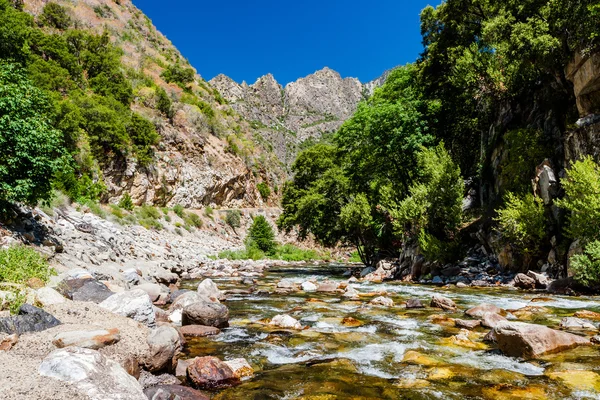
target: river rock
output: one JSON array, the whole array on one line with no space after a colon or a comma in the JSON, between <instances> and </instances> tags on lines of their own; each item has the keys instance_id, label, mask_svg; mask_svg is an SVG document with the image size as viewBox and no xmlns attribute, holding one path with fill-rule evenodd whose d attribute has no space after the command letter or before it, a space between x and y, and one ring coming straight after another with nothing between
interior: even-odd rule
<instances>
[{"instance_id":1,"label":"river rock","mask_svg":"<svg viewBox=\"0 0 600 400\"><path fill-rule=\"evenodd\" d=\"M560 328L570 330L580 330L597 331L598 329L596 326L589 322L579 318L573 317L564 317L560 322Z\"/></svg>"},{"instance_id":2,"label":"river rock","mask_svg":"<svg viewBox=\"0 0 600 400\"><path fill-rule=\"evenodd\" d=\"M302 283L302 290L306 292L313 292L317 290L317 286L313 283L309 281Z\"/></svg>"},{"instance_id":3,"label":"river rock","mask_svg":"<svg viewBox=\"0 0 600 400\"><path fill-rule=\"evenodd\" d=\"M479 320L469 320L455 319L454 322L456 327L460 328L469 329L471 330L481 325L481 321Z\"/></svg>"},{"instance_id":4,"label":"river rock","mask_svg":"<svg viewBox=\"0 0 600 400\"><path fill-rule=\"evenodd\" d=\"M388 307L393 307L394 303L392 299L387 297L381 296L376 298L375 298L370 301L370 304L383 306Z\"/></svg>"},{"instance_id":5,"label":"river rock","mask_svg":"<svg viewBox=\"0 0 600 400\"><path fill-rule=\"evenodd\" d=\"M179 276L175 273L163 268L158 268L151 274L158 283L166 285L175 284L179 281Z\"/></svg>"},{"instance_id":6,"label":"river rock","mask_svg":"<svg viewBox=\"0 0 600 400\"><path fill-rule=\"evenodd\" d=\"M490 313L501 315L505 315L506 311L492 304L483 303L466 311L465 310L465 314L473 318L482 318L485 314Z\"/></svg>"},{"instance_id":7,"label":"river rock","mask_svg":"<svg viewBox=\"0 0 600 400\"><path fill-rule=\"evenodd\" d=\"M487 312L489 313L485 313L480 317L481 323L481 325L488 328L493 328L497 326L499 324L507 321L508 320L504 317L498 314L491 312Z\"/></svg>"},{"instance_id":8,"label":"river rock","mask_svg":"<svg viewBox=\"0 0 600 400\"><path fill-rule=\"evenodd\" d=\"M418 309L425 308L425 305L420 301L422 300L418 299L414 298L416 299L409 299L406 303L406 308L409 309Z\"/></svg>"},{"instance_id":9,"label":"river rock","mask_svg":"<svg viewBox=\"0 0 600 400\"><path fill-rule=\"evenodd\" d=\"M211 399L199 391L191 388L180 385L160 385L146 388L144 392L148 400L209 400Z\"/></svg>"},{"instance_id":10,"label":"river rock","mask_svg":"<svg viewBox=\"0 0 600 400\"><path fill-rule=\"evenodd\" d=\"M450 299L440 295L435 294L437 295L433 295L430 305L431 307L444 309L442 310L456 311L457 308L455 302Z\"/></svg>"},{"instance_id":11,"label":"river rock","mask_svg":"<svg viewBox=\"0 0 600 400\"><path fill-rule=\"evenodd\" d=\"M0 318L0 332L19 335L28 332L38 332L46 330L61 324L61 322L52 315L41 309L24 303L20 308L18 315Z\"/></svg>"},{"instance_id":12,"label":"river rock","mask_svg":"<svg viewBox=\"0 0 600 400\"><path fill-rule=\"evenodd\" d=\"M229 312L228 308L222 304L205 301L201 301L189 305L183 308L182 315L182 325L199 325L210 326L219 328L228 327Z\"/></svg>"},{"instance_id":13,"label":"river rock","mask_svg":"<svg viewBox=\"0 0 600 400\"><path fill-rule=\"evenodd\" d=\"M75 331L57 333L52 342L56 347L61 348L70 347L72 346L97 350L104 347L117 343L120 339L119 329L113 328L115 329L103 330Z\"/></svg>"},{"instance_id":14,"label":"river rock","mask_svg":"<svg viewBox=\"0 0 600 400\"><path fill-rule=\"evenodd\" d=\"M219 334L221 331L217 328L208 326L196 325L185 325L187 326L182 326L179 330L182 335L186 338L193 338L211 336Z\"/></svg>"},{"instance_id":15,"label":"river rock","mask_svg":"<svg viewBox=\"0 0 600 400\"><path fill-rule=\"evenodd\" d=\"M45 358L39 367L38 371L41 375L56 379L71 385L87 399L94 400L147 400L138 381L130 375L116 362L107 358L95 350L71 347L53 351Z\"/></svg>"},{"instance_id":16,"label":"river rock","mask_svg":"<svg viewBox=\"0 0 600 400\"><path fill-rule=\"evenodd\" d=\"M217 357L199 357L195 359L193 363L188 366L187 371L187 376L190 382L196 387L200 389L219 389L234 385L239 383L239 378L236 378L231 368Z\"/></svg>"},{"instance_id":17,"label":"river rock","mask_svg":"<svg viewBox=\"0 0 600 400\"><path fill-rule=\"evenodd\" d=\"M559 331L540 325L517 322L505 322L499 324L493 329L495 338L499 348L505 355L509 356L527 358L534 358L543 354L559 352L576 347L580 345L587 345L591 342L586 338L569 333Z\"/></svg>"},{"instance_id":18,"label":"river rock","mask_svg":"<svg viewBox=\"0 0 600 400\"><path fill-rule=\"evenodd\" d=\"M99 304L103 308L114 313L127 317L144 324L151 328L156 327L156 318L151 300L147 293L141 289L138 289L115 294L110 297Z\"/></svg>"},{"instance_id":19,"label":"river rock","mask_svg":"<svg viewBox=\"0 0 600 400\"><path fill-rule=\"evenodd\" d=\"M209 300L213 302L218 302L225 299L225 297L223 293L211 279L207 278L198 285L197 292L200 296Z\"/></svg>"},{"instance_id":20,"label":"river rock","mask_svg":"<svg viewBox=\"0 0 600 400\"><path fill-rule=\"evenodd\" d=\"M37 290L35 294L36 300L42 307L46 307L52 305L59 304L63 303L67 301L67 299L54 289L49 287L44 287Z\"/></svg>"},{"instance_id":21,"label":"river rock","mask_svg":"<svg viewBox=\"0 0 600 400\"><path fill-rule=\"evenodd\" d=\"M254 371L246 359L243 358L234 359L224 362L230 367L233 372L234 377L239 379L247 377L250 377L254 375Z\"/></svg>"},{"instance_id":22,"label":"river rock","mask_svg":"<svg viewBox=\"0 0 600 400\"><path fill-rule=\"evenodd\" d=\"M359 300L360 298L360 293L353 287L349 285L350 286L347 286L343 295L343 297L347 298L351 300Z\"/></svg>"},{"instance_id":23,"label":"river rock","mask_svg":"<svg viewBox=\"0 0 600 400\"><path fill-rule=\"evenodd\" d=\"M106 285L94 279L79 279L67 279L60 282L57 286L57 291L65 297L75 301L87 301L96 303L100 303L102 302L114 294Z\"/></svg>"},{"instance_id":24,"label":"river rock","mask_svg":"<svg viewBox=\"0 0 600 400\"><path fill-rule=\"evenodd\" d=\"M294 290L296 289L296 285L292 282L284 279L284 280L279 281L277 284L277 288L280 289L290 290Z\"/></svg>"},{"instance_id":25,"label":"river rock","mask_svg":"<svg viewBox=\"0 0 600 400\"><path fill-rule=\"evenodd\" d=\"M514 286L519 288L526 289L535 289L536 281L532 278L522 273L520 273L515 276L514 281Z\"/></svg>"},{"instance_id":26,"label":"river rock","mask_svg":"<svg viewBox=\"0 0 600 400\"><path fill-rule=\"evenodd\" d=\"M325 292L329 293L334 292L337 290L338 286L336 283L327 281L319 284L317 290L319 292Z\"/></svg>"},{"instance_id":27,"label":"river rock","mask_svg":"<svg viewBox=\"0 0 600 400\"><path fill-rule=\"evenodd\" d=\"M537 273L533 271L528 271L526 275L535 280L535 288L538 289L546 289L549 284L550 284L550 279L546 276L542 274Z\"/></svg>"},{"instance_id":28,"label":"river rock","mask_svg":"<svg viewBox=\"0 0 600 400\"><path fill-rule=\"evenodd\" d=\"M150 298L151 302L156 302L160 297L163 292L162 287L158 284L149 283L146 283L136 286L136 289L138 289L142 290L147 293Z\"/></svg>"},{"instance_id":29,"label":"river rock","mask_svg":"<svg viewBox=\"0 0 600 400\"><path fill-rule=\"evenodd\" d=\"M187 289L178 289L173 291L168 295L167 299L167 303L172 304L170 303L174 303L177 298L182 295L191 291Z\"/></svg>"},{"instance_id":30,"label":"river rock","mask_svg":"<svg viewBox=\"0 0 600 400\"><path fill-rule=\"evenodd\" d=\"M177 359L182 347L178 331L172 327L168 326L161 326L150 333L147 339L149 350L144 360L144 364L147 370L154 373L161 371L174 371L177 363Z\"/></svg>"},{"instance_id":31,"label":"river rock","mask_svg":"<svg viewBox=\"0 0 600 400\"><path fill-rule=\"evenodd\" d=\"M600 320L600 313L595 312L587 310L581 310L576 312L575 311L574 317L588 319L596 320Z\"/></svg>"},{"instance_id":32,"label":"river rock","mask_svg":"<svg viewBox=\"0 0 600 400\"><path fill-rule=\"evenodd\" d=\"M270 320L270 325L286 329L292 329L301 330L302 326L299 321L292 317L288 315L277 315Z\"/></svg>"}]
</instances>

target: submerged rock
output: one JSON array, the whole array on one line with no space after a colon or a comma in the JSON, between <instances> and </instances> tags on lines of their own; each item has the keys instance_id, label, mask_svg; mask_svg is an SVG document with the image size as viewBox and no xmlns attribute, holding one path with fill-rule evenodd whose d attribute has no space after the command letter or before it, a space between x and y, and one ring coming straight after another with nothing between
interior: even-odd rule
<instances>
[{"instance_id":1,"label":"submerged rock","mask_svg":"<svg viewBox=\"0 0 600 400\"><path fill-rule=\"evenodd\" d=\"M107 358L95 350L72 347L56 350L46 357L41 364L38 371L41 375L56 379L71 385L88 399L93 400L147 400L138 381L130 375L116 362Z\"/></svg>"},{"instance_id":2,"label":"submerged rock","mask_svg":"<svg viewBox=\"0 0 600 400\"><path fill-rule=\"evenodd\" d=\"M420 299L409 299L406 303L406 308L409 309L418 309L425 308L425 306L421 301Z\"/></svg>"},{"instance_id":3,"label":"submerged rock","mask_svg":"<svg viewBox=\"0 0 600 400\"><path fill-rule=\"evenodd\" d=\"M61 322L52 315L41 309L24 303L20 308L18 315L2 318L0 318L0 332L19 335L28 332L38 332L46 330L61 324Z\"/></svg>"},{"instance_id":4,"label":"submerged rock","mask_svg":"<svg viewBox=\"0 0 600 400\"><path fill-rule=\"evenodd\" d=\"M221 332L220 329L214 327L199 325L185 325L187 326L182 326L179 330L182 335L187 338L193 338L211 336L219 334Z\"/></svg>"},{"instance_id":5,"label":"submerged rock","mask_svg":"<svg viewBox=\"0 0 600 400\"><path fill-rule=\"evenodd\" d=\"M243 358L234 359L224 362L230 367L233 372L234 377L241 379L241 378L250 377L254 375L254 371L246 359Z\"/></svg>"},{"instance_id":6,"label":"submerged rock","mask_svg":"<svg viewBox=\"0 0 600 400\"><path fill-rule=\"evenodd\" d=\"M97 350L104 347L117 343L120 339L119 330L115 328L116 329L102 330L76 331L58 333L54 338L52 342L57 348L63 348L72 346Z\"/></svg>"},{"instance_id":7,"label":"submerged rock","mask_svg":"<svg viewBox=\"0 0 600 400\"><path fill-rule=\"evenodd\" d=\"M494 335L499 348L505 355L516 357L533 358L548 353L558 352L582 345L589 345L590 341L586 338L569 333L556 330L540 325L517 322L505 322L497 325L494 329Z\"/></svg>"},{"instance_id":8,"label":"submerged rock","mask_svg":"<svg viewBox=\"0 0 600 400\"><path fill-rule=\"evenodd\" d=\"M501 315L505 315L506 311L492 304L483 303L466 311L465 310L465 314L471 317L476 318L482 318L485 314L490 313Z\"/></svg>"},{"instance_id":9,"label":"submerged rock","mask_svg":"<svg viewBox=\"0 0 600 400\"><path fill-rule=\"evenodd\" d=\"M596 326L589 322L579 318L573 317L566 317L561 320L560 325L561 329L584 330L593 331L597 331L598 329Z\"/></svg>"},{"instance_id":10,"label":"submerged rock","mask_svg":"<svg viewBox=\"0 0 600 400\"><path fill-rule=\"evenodd\" d=\"M376 298L375 298L370 301L370 304L383 306L388 307L393 307L394 303L392 299L387 297L381 296Z\"/></svg>"},{"instance_id":11,"label":"submerged rock","mask_svg":"<svg viewBox=\"0 0 600 400\"><path fill-rule=\"evenodd\" d=\"M182 325L199 325L210 326L218 328L229 327L229 311L227 307L221 304L207 301L196 302L183 308L182 317Z\"/></svg>"},{"instance_id":12,"label":"submerged rock","mask_svg":"<svg viewBox=\"0 0 600 400\"><path fill-rule=\"evenodd\" d=\"M240 379L235 376L233 371L226 363L215 357L209 357L197 357L193 363L188 366L187 371L187 377L194 386L200 389L219 389L231 386L239 383Z\"/></svg>"},{"instance_id":13,"label":"submerged rock","mask_svg":"<svg viewBox=\"0 0 600 400\"><path fill-rule=\"evenodd\" d=\"M434 295L431 301L430 306L436 308L440 308L444 310L455 311L456 311L457 308L455 302L450 299L440 295Z\"/></svg>"}]
</instances>

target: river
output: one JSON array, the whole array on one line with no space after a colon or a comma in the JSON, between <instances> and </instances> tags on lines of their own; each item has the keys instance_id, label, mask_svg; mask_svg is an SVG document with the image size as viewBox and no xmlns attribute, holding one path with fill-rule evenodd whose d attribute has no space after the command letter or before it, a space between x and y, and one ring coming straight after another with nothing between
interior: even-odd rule
<instances>
[{"instance_id":1,"label":"river","mask_svg":"<svg viewBox=\"0 0 600 400\"><path fill-rule=\"evenodd\" d=\"M226 303L230 310L230 326L216 336L189 341L185 350L185 358L212 355L223 359L246 358L255 369L255 376L240 385L212 394L214 399L225 400L310 399L314 400L349 399L600 399L600 352L597 347L583 347L529 361L504 356L482 338L490 330L479 327L468 334L468 341L453 339L460 331L448 318L464 318L464 310L483 303L490 303L507 310L523 310L511 313L508 317L557 328L561 318L583 309L600 312L600 298L552 296L503 288L443 288L394 282L376 283L361 282L352 284L361 293L386 293L396 303L394 307L369 306L370 296L361 297L360 301L345 300L339 293L297 292L279 295L275 290L277 283L283 279L299 283L309 280L348 281L342 274L348 268L339 264L297 267L273 267L258 279L257 289L264 293L254 294L230 295ZM431 308L407 310L402 303L409 299L419 297L426 305L435 293L454 299L460 311L446 313ZM260 322L279 314L289 314L309 328L299 331L277 329ZM221 290L249 289L237 278L215 278ZM194 289L199 281L187 281L183 287Z\"/></svg>"}]
</instances>

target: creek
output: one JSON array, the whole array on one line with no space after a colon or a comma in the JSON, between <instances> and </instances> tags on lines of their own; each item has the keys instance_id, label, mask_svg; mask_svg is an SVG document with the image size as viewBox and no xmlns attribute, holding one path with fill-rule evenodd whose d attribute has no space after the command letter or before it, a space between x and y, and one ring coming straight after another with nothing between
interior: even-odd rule
<instances>
[{"instance_id":1,"label":"creek","mask_svg":"<svg viewBox=\"0 0 600 400\"><path fill-rule=\"evenodd\" d=\"M357 301L345 300L340 293L303 292L277 293L276 284L282 280L298 283L313 280L347 281L343 274L347 267L342 265L271 267L258 281L254 294L229 295L226 304L230 310L230 326L216 336L188 341L185 351L185 358L210 355L223 359L246 358L255 370L255 376L235 387L212 393L213 399L222 400L235 399L258 400L311 399L315 400L350 399L600 399L600 347L582 347L533 360L522 360L502 355L491 343L484 342L483 337L490 330L479 327L468 333L469 341L457 341L452 338L460 332L448 318L464 318L464 310L483 303L490 303L506 310L527 309L510 313L510 318L557 328L561 318L580 310L600 311L600 297L565 297L500 288L444 288L394 282L377 283L361 282L351 284L361 293L368 294ZM416 297L426 305L436 292L455 301L460 311L447 313L434 308L406 309L402 303ZM298 331L280 329L267 325L263 321L279 314L290 314L308 328ZM239 278L214 278L221 290L248 289ZM370 306L369 299L383 292L395 301L395 307ZM194 290L199 281L187 281L183 286Z\"/></svg>"}]
</instances>

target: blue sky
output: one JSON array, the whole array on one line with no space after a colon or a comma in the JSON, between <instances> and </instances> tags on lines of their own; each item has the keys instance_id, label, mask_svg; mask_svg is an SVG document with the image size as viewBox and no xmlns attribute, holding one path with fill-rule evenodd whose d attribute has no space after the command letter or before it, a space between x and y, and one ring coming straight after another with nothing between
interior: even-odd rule
<instances>
[{"instance_id":1,"label":"blue sky","mask_svg":"<svg viewBox=\"0 0 600 400\"><path fill-rule=\"evenodd\" d=\"M205 79L209 80L221 72L240 82L253 83L257 78L270 72L283 85L327 66L339 72L344 77L357 77L364 82L374 79L391 67L414 61L422 50L419 22L419 13L429 2L421 0L377 0L368 2L353 0L312 0L296 1L274 0L241 0L219 1L177 0L162 1L152 0L133 0L134 4L150 17L157 28L171 40Z\"/></svg>"}]
</instances>

